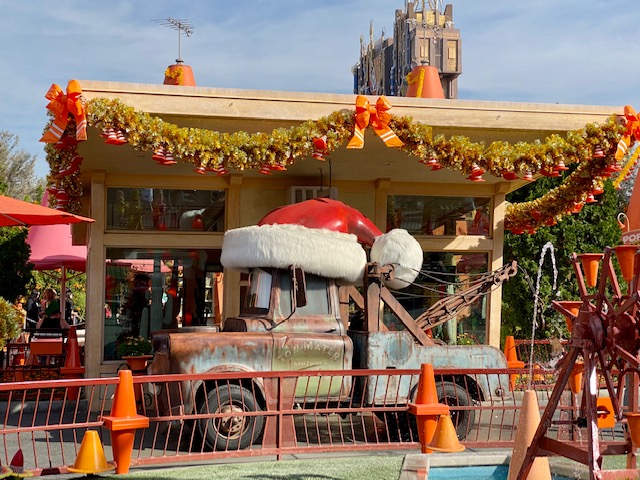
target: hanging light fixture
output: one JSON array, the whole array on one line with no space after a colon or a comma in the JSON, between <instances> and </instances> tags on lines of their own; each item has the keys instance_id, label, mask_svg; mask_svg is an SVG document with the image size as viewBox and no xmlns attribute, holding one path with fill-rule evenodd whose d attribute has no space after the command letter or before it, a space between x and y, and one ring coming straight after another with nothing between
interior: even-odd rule
<instances>
[{"instance_id":1,"label":"hanging light fixture","mask_svg":"<svg viewBox=\"0 0 640 480\"><path fill-rule=\"evenodd\" d=\"M471 174L466 178L469 180L476 182L482 182L486 181L482 178L482 175L486 172L480 167L474 163L472 167Z\"/></svg>"},{"instance_id":2,"label":"hanging light fixture","mask_svg":"<svg viewBox=\"0 0 640 480\"><path fill-rule=\"evenodd\" d=\"M603 158L605 155L603 150L600 145L597 145L594 150L594 152L592 156L594 158Z\"/></svg>"},{"instance_id":3,"label":"hanging light fixture","mask_svg":"<svg viewBox=\"0 0 640 480\"><path fill-rule=\"evenodd\" d=\"M164 148L162 147L158 147L154 152L152 156L152 159L158 162L161 162L165 160Z\"/></svg>"},{"instance_id":4,"label":"hanging light fixture","mask_svg":"<svg viewBox=\"0 0 640 480\"><path fill-rule=\"evenodd\" d=\"M576 214L580 212L584 204L580 202L575 202L574 200L572 207L569 211L572 214Z\"/></svg>"},{"instance_id":5,"label":"hanging light fixture","mask_svg":"<svg viewBox=\"0 0 640 480\"><path fill-rule=\"evenodd\" d=\"M173 165L177 163L178 162L174 160L172 153L168 151L165 151L164 155L164 159L159 163L164 166L168 166Z\"/></svg>"},{"instance_id":6,"label":"hanging light fixture","mask_svg":"<svg viewBox=\"0 0 640 480\"><path fill-rule=\"evenodd\" d=\"M324 155L327 150L327 139L326 135L321 137L317 137L313 139L313 143L316 150L312 155L312 157L318 160L323 161L325 160Z\"/></svg>"},{"instance_id":7,"label":"hanging light fixture","mask_svg":"<svg viewBox=\"0 0 640 480\"><path fill-rule=\"evenodd\" d=\"M556 172L564 171L569 170L569 168L565 166L564 162L561 157L557 162L555 166L553 167L553 171Z\"/></svg>"},{"instance_id":8,"label":"hanging light fixture","mask_svg":"<svg viewBox=\"0 0 640 480\"><path fill-rule=\"evenodd\" d=\"M271 175L271 170L268 164L262 164L261 169L260 167L259 173L265 175Z\"/></svg>"}]
</instances>

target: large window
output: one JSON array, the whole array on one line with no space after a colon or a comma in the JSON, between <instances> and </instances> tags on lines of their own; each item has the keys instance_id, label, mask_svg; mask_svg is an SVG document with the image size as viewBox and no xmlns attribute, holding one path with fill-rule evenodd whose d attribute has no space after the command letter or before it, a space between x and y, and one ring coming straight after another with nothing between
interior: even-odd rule
<instances>
[{"instance_id":1,"label":"large window","mask_svg":"<svg viewBox=\"0 0 640 480\"><path fill-rule=\"evenodd\" d=\"M490 219L491 205L491 198L477 197L454 197L403 195L388 196L387 223L388 230L395 228L402 228L414 235L449 235L453 236L466 235L474 235L491 236L491 223Z\"/></svg>"},{"instance_id":2,"label":"large window","mask_svg":"<svg viewBox=\"0 0 640 480\"><path fill-rule=\"evenodd\" d=\"M107 229L116 230L197 231L224 232L225 200L225 192L221 190L185 190L142 188L119 188L113 187L107 189Z\"/></svg>"},{"instance_id":3,"label":"large window","mask_svg":"<svg viewBox=\"0 0 640 480\"><path fill-rule=\"evenodd\" d=\"M148 339L155 330L188 326L210 326L220 323L222 292L222 268L219 263L220 251L187 249L152 250L107 248L104 320L104 360L117 359L116 349L117 343L126 336L142 336Z\"/></svg>"},{"instance_id":4,"label":"large window","mask_svg":"<svg viewBox=\"0 0 640 480\"><path fill-rule=\"evenodd\" d=\"M488 271L488 253L469 253L425 252L423 265L421 273L412 285L394 293L400 302L415 319L437 302L445 298L453 299L460 298L464 290L474 286L482 275ZM428 334L449 344L486 343L487 295L478 297L473 303L456 309L450 320L432 329ZM405 328L391 313L385 313L385 322L391 331Z\"/></svg>"}]
</instances>

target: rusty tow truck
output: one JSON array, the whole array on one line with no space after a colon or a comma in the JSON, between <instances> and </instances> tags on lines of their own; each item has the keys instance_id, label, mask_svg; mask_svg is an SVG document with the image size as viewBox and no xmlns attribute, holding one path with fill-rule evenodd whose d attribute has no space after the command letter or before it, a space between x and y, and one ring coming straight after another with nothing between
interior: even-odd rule
<instances>
[{"instance_id":1,"label":"rusty tow truck","mask_svg":"<svg viewBox=\"0 0 640 480\"><path fill-rule=\"evenodd\" d=\"M368 241L360 226L345 229L358 234L326 232L324 227L319 230L330 239L319 243L308 238L316 235L316 225L296 227L283 238L278 225L270 225L268 215L259 225L226 231L221 261L225 267L244 269L249 273L246 295L241 315L225 319L222 331L190 329L157 332L153 334L154 358L148 370L149 374L375 369L419 369L421 364L430 363L436 368L508 368L505 356L498 348L485 345L446 345L429 337L428 330L450 319L455 313L516 273L515 262L476 280L471 288L459 294L444 297L415 319L405 310L389 288L402 287L417 274L408 266L400 260L386 256L374 245L368 259L362 245ZM165 414L174 411L189 414L241 411L259 412L274 404L264 383L259 379L243 380L221 387L215 381L183 382L181 394L157 395L174 404L160 405ZM264 428L264 416L240 416L228 422L196 420L195 426L211 449L245 449L259 438ZM438 380L438 396L441 401L464 406L503 394L508 381L497 375L477 377L452 376ZM400 376L405 385L389 387L385 376L361 389L363 398L350 398L350 402L368 406L407 405L416 390L418 377ZM341 401L357 380L346 374L338 381L318 381L314 388L314 400L328 404ZM457 410L454 422L460 439L467 435L475 422L475 411ZM272 247L272 237L283 251L254 254L266 243ZM357 272L333 271L351 261L358 256ZM294 402L305 409L305 386L294 393ZM316 265L313 261L330 255L334 266ZM394 332L386 326L391 316L402 328ZM407 247L402 236L400 249L404 258ZM422 261L422 251L418 244L420 265ZM331 203L331 207L352 208Z\"/></svg>"}]
</instances>

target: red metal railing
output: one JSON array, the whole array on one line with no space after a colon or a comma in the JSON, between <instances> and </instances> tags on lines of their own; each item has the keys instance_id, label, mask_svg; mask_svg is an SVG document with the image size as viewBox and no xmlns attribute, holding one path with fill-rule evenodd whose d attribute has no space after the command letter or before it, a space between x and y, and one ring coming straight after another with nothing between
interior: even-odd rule
<instances>
[{"instance_id":1,"label":"red metal railing","mask_svg":"<svg viewBox=\"0 0 640 480\"><path fill-rule=\"evenodd\" d=\"M280 456L288 454L337 451L419 449L418 437L412 427L415 420L408 410L406 399L411 396L419 375L418 370L260 372L190 375L133 376L138 412L151 420L149 428L136 431L132 466L199 461L217 458L253 456ZM0 412L5 412L0 421L0 460L7 465L18 448L23 450L26 467L41 475L64 472L75 461L84 432L88 429L99 429L107 458L112 459L109 431L102 427L101 416L108 414L118 378L58 380L0 384ZM449 403L456 431L468 448L512 448L523 388L535 389L542 410L551 394L549 370L435 369L435 379L440 401ZM581 441L582 431L577 425L576 398L567 390L563 395L554 419L557 423L548 434L563 440ZM612 429L600 430L601 442L619 442L625 439L621 424ZM478 385L499 384L497 391L478 392ZM78 387L82 390L78 401L69 400L69 390ZM509 391L509 375L518 376L515 392Z\"/></svg>"},{"instance_id":2,"label":"red metal railing","mask_svg":"<svg viewBox=\"0 0 640 480\"><path fill-rule=\"evenodd\" d=\"M0 415L0 460L3 465L8 465L19 448L25 457L25 467L34 471L36 475L54 474L66 471L65 466L74 464L84 431L90 428L99 429L103 425L99 418L104 410L106 397L102 392L107 391L110 386L113 393L118 378L98 379L28 381L0 384ZM69 400L69 392L79 388L81 392L80 400L74 401ZM100 406L95 410L88 408L92 403Z\"/></svg>"},{"instance_id":3,"label":"red metal railing","mask_svg":"<svg viewBox=\"0 0 640 480\"><path fill-rule=\"evenodd\" d=\"M515 339L515 345L518 359L525 362L526 367L531 363L542 369L547 369L555 371L558 362L566 352L568 340L562 339L526 340Z\"/></svg>"}]
</instances>

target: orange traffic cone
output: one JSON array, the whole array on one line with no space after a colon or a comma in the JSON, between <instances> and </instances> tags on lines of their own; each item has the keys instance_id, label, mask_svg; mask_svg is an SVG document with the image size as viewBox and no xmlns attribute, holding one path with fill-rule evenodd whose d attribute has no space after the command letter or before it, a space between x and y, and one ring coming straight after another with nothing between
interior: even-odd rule
<instances>
[{"instance_id":1,"label":"orange traffic cone","mask_svg":"<svg viewBox=\"0 0 640 480\"><path fill-rule=\"evenodd\" d=\"M75 326L71 326L67 340L65 364L61 369L61 374L63 378L82 378L86 369L81 365L79 348ZM78 399L80 387L68 387L67 392L67 399L74 401Z\"/></svg>"},{"instance_id":2,"label":"orange traffic cone","mask_svg":"<svg viewBox=\"0 0 640 480\"><path fill-rule=\"evenodd\" d=\"M81 366L79 347L77 337L76 327L71 325L67 339L67 350L65 360L65 367L71 367L75 368Z\"/></svg>"},{"instance_id":3,"label":"orange traffic cone","mask_svg":"<svg viewBox=\"0 0 640 480\"><path fill-rule=\"evenodd\" d=\"M508 362L517 361L517 353L515 345L515 340L513 336L507 336L505 340L504 354Z\"/></svg>"},{"instance_id":4,"label":"orange traffic cone","mask_svg":"<svg viewBox=\"0 0 640 480\"><path fill-rule=\"evenodd\" d=\"M518 361L517 353L515 345L515 340L513 336L507 336L505 340L504 354L505 354L507 360L507 364L508 368L520 369L525 367L524 361ZM512 392L515 388L517 374L511 374L510 377L510 383L509 387Z\"/></svg>"},{"instance_id":5,"label":"orange traffic cone","mask_svg":"<svg viewBox=\"0 0 640 480\"><path fill-rule=\"evenodd\" d=\"M440 415L433 439L428 448L435 451L451 453L464 451L465 447L460 444L457 434L450 415Z\"/></svg>"},{"instance_id":6,"label":"orange traffic cone","mask_svg":"<svg viewBox=\"0 0 640 480\"><path fill-rule=\"evenodd\" d=\"M532 390L525 390L523 400L518 420L515 440L509 468L508 480L516 480L524 461L527 450L532 442L540 421L540 413L537 399L536 392ZM536 457L526 479L545 480L551 480L551 476L549 464L547 457Z\"/></svg>"},{"instance_id":7,"label":"orange traffic cone","mask_svg":"<svg viewBox=\"0 0 640 480\"><path fill-rule=\"evenodd\" d=\"M68 466L67 469L72 473L95 474L115 469L115 462L107 462L105 456L103 448L97 431L93 430L87 430L84 436L75 462L73 466Z\"/></svg>"},{"instance_id":8,"label":"orange traffic cone","mask_svg":"<svg viewBox=\"0 0 640 480\"><path fill-rule=\"evenodd\" d=\"M438 403L434 373L432 364L423 364L421 367L421 373L416 398L416 403L421 404L433 405Z\"/></svg>"},{"instance_id":9,"label":"orange traffic cone","mask_svg":"<svg viewBox=\"0 0 640 480\"><path fill-rule=\"evenodd\" d=\"M438 403L437 393L432 364L422 364L415 403L409 403L409 411L417 417L419 439L421 444L422 453L432 453L428 446L434 436L438 421L439 415L449 415L449 406Z\"/></svg>"},{"instance_id":10,"label":"orange traffic cone","mask_svg":"<svg viewBox=\"0 0 640 480\"><path fill-rule=\"evenodd\" d=\"M121 474L128 473L130 465L134 439L135 435L135 430L139 428L147 428L149 425L149 418L145 416L137 414L132 374L131 370L119 370L119 382L116 388L114 396L113 404L110 415L102 417L105 427L111 431L112 449L116 465L116 473Z\"/></svg>"},{"instance_id":11,"label":"orange traffic cone","mask_svg":"<svg viewBox=\"0 0 640 480\"><path fill-rule=\"evenodd\" d=\"M33 473L29 470L24 470L24 458L23 453L21 449L19 449L14 456L11 461L9 467L12 473L11 476L16 477L24 478L33 476Z\"/></svg>"}]
</instances>

